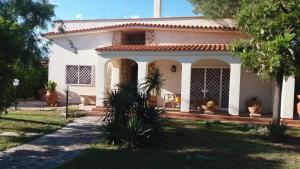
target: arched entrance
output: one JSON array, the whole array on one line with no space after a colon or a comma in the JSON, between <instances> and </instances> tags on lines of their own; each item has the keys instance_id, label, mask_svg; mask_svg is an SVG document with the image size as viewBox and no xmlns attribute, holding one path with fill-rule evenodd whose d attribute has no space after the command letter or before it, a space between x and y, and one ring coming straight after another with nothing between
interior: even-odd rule
<instances>
[{"instance_id":1,"label":"arched entrance","mask_svg":"<svg viewBox=\"0 0 300 169\"><path fill-rule=\"evenodd\" d=\"M158 106L164 106L167 108L179 109L180 107L180 99L175 99L176 97L180 98L181 92L181 74L182 70L181 63L177 61L169 59L160 59L150 62L148 65L148 74L155 70L155 69L159 69L159 70L162 75L162 79L164 79L164 85L161 91L160 95L156 96L155 101L152 102L156 102ZM173 96L174 100L169 99ZM167 99L170 102L166 103Z\"/></svg>"},{"instance_id":2,"label":"arched entrance","mask_svg":"<svg viewBox=\"0 0 300 169\"><path fill-rule=\"evenodd\" d=\"M106 68L106 88L110 88L111 89L115 88L115 85L122 82L127 83L137 83L138 69L138 64L134 61L129 59L123 58L119 59L113 59L109 61L108 62Z\"/></svg>"},{"instance_id":3,"label":"arched entrance","mask_svg":"<svg viewBox=\"0 0 300 169\"><path fill-rule=\"evenodd\" d=\"M229 106L229 95L230 73L230 65L223 61L215 59L205 59L194 62L192 65L191 78L191 109L200 109L200 104L206 101L211 100L218 104L220 110L227 110Z\"/></svg>"}]
</instances>

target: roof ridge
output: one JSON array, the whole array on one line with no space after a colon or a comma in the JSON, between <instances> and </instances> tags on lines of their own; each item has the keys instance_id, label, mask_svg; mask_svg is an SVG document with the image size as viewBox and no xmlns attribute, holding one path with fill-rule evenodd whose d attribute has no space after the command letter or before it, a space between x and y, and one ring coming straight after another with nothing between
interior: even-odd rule
<instances>
[{"instance_id":1,"label":"roof ridge","mask_svg":"<svg viewBox=\"0 0 300 169\"><path fill-rule=\"evenodd\" d=\"M89 28L77 29L72 30L68 30L64 32L50 32L43 34L43 36L60 35L64 34L68 34L77 33L94 31L105 30L120 28L135 26L140 27L157 28L176 29L206 29L217 30L232 31L236 31L237 29L238 28L234 26L208 25L197 25L177 24L167 24L147 23L142 23L133 22L129 23L125 23L113 25L101 26Z\"/></svg>"}]
</instances>

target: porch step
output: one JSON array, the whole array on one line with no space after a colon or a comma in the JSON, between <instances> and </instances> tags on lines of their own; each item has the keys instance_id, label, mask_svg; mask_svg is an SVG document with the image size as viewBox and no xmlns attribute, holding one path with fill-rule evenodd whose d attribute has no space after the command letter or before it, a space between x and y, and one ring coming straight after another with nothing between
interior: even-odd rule
<instances>
[{"instance_id":1,"label":"porch step","mask_svg":"<svg viewBox=\"0 0 300 169\"><path fill-rule=\"evenodd\" d=\"M92 108L92 112L104 112L105 110L105 108L103 107L97 106L94 108Z\"/></svg>"},{"instance_id":2,"label":"porch step","mask_svg":"<svg viewBox=\"0 0 300 169\"><path fill-rule=\"evenodd\" d=\"M167 117L172 118L178 119L195 120L214 120L231 122L235 122L245 124L270 124L272 120L271 118L259 118L241 117L237 116L221 115L213 115L201 114L193 113L171 112L167 112L166 115ZM290 126L300 127L300 120L284 119L282 119L281 122Z\"/></svg>"}]
</instances>

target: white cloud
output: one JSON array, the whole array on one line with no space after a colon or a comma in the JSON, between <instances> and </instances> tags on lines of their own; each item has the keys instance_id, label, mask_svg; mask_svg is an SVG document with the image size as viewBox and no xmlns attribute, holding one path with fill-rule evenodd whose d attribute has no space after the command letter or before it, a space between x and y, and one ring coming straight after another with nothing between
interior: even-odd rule
<instances>
[{"instance_id":1,"label":"white cloud","mask_svg":"<svg viewBox=\"0 0 300 169\"><path fill-rule=\"evenodd\" d=\"M140 16L138 15L132 15L134 16L130 16L130 18L140 18Z\"/></svg>"},{"instance_id":2,"label":"white cloud","mask_svg":"<svg viewBox=\"0 0 300 169\"><path fill-rule=\"evenodd\" d=\"M78 19L82 19L83 18L81 13L79 13L75 15L75 18Z\"/></svg>"}]
</instances>

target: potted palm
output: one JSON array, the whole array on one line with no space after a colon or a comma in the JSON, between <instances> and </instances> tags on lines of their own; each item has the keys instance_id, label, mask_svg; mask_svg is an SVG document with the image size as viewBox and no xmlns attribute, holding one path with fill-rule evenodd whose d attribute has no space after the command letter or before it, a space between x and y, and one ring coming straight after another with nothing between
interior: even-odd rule
<instances>
[{"instance_id":1,"label":"potted palm","mask_svg":"<svg viewBox=\"0 0 300 169\"><path fill-rule=\"evenodd\" d=\"M163 76L160 72L157 68L155 69L145 77L145 82L141 85L143 85L143 88L146 92L147 97L149 98L149 103L152 105L157 105L157 97L161 92L162 87L163 89L164 81L166 80L162 79L162 75Z\"/></svg>"},{"instance_id":2,"label":"potted palm","mask_svg":"<svg viewBox=\"0 0 300 169\"><path fill-rule=\"evenodd\" d=\"M45 88L47 91L46 95L45 99L46 97L46 101L48 105L49 106L56 106L57 104L57 98L56 89L57 83L53 81L49 80L45 86Z\"/></svg>"},{"instance_id":3,"label":"potted palm","mask_svg":"<svg viewBox=\"0 0 300 169\"><path fill-rule=\"evenodd\" d=\"M207 101L202 102L205 103L201 105L202 109L203 109L205 114L215 114L216 111L218 107L216 102L213 100L209 100L206 102Z\"/></svg>"},{"instance_id":4,"label":"potted palm","mask_svg":"<svg viewBox=\"0 0 300 169\"><path fill-rule=\"evenodd\" d=\"M253 97L251 97L247 104L248 110L250 114L250 117L259 117L261 116L262 108L262 101L257 98L259 97L255 96Z\"/></svg>"}]
</instances>

